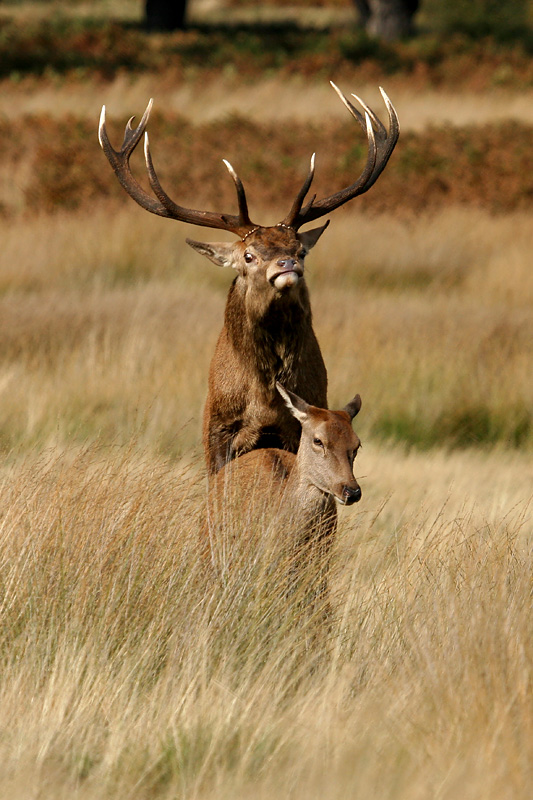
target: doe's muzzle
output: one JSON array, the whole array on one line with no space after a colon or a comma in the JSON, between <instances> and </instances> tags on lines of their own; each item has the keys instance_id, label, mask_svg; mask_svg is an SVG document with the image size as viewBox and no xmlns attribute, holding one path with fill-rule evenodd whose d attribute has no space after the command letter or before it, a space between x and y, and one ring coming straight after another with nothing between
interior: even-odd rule
<instances>
[{"instance_id":1,"label":"doe's muzzle","mask_svg":"<svg viewBox=\"0 0 533 800\"><path fill-rule=\"evenodd\" d=\"M348 486L344 486L342 491L342 495L345 505L350 505L354 503L359 502L362 496L362 492L359 486L353 488Z\"/></svg>"}]
</instances>

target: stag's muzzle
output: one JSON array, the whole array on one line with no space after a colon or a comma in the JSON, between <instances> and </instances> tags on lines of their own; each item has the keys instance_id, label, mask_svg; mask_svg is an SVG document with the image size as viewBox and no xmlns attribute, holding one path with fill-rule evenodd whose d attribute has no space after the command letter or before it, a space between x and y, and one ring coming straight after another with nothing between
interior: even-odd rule
<instances>
[{"instance_id":1,"label":"stag's muzzle","mask_svg":"<svg viewBox=\"0 0 533 800\"><path fill-rule=\"evenodd\" d=\"M283 290L291 287L297 284L298 280L303 276L303 267L296 259L288 258L279 259L276 263L273 273L269 279L272 285L279 290Z\"/></svg>"}]
</instances>

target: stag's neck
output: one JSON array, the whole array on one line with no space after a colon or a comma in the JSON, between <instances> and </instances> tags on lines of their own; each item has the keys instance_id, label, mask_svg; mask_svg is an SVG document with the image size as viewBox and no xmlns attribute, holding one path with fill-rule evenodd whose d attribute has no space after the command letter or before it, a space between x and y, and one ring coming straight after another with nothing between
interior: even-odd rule
<instances>
[{"instance_id":1,"label":"stag's neck","mask_svg":"<svg viewBox=\"0 0 533 800\"><path fill-rule=\"evenodd\" d=\"M270 290L262 293L246 291L245 285L241 286L237 281L237 286L246 311L246 316L253 325L261 324L266 326L276 324L279 318L291 319L296 315L304 319L311 315L311 309L308 289L304 280L300 279L297 286L285 293L278 293L272 294Z\"/></svg>"},{"instance_id":2,"label":"stag's neck","mask_svg":"<svg viewBox=\"0 0 533 800\"><path fill-rule=\"evenodd\" d=\"M302 280L296 290L287 295L278 295L268 300L248 293L244 284L237 277L230 290L225 311L225 326L230 340L234 345L236 351L249 363L255 363L259 371L265 376L271 375L272 380L278 379L283 382L284 374L296 369L304 345L308 336L312 335L312 318L308 290L305 284Z\"/></svg>"}]
</instances>

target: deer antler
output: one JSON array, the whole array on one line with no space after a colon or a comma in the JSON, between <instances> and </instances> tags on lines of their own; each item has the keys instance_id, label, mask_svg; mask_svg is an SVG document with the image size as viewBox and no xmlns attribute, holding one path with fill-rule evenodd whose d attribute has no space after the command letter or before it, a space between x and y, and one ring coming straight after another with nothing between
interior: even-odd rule
<instances>
[{"instance_id":1,"label":"deer antler","mask_svg":"<svg viewBox=\"0 0 533 800\"><path fill-rule=\"evenodd\" d=\"M365 112L363 116L342 93L334 83L330 82L344 104L366 133L368 140L368 153L365 167L355 184L315 203L315 195L302 210L302 205L309 189L314 175L314 153L308 174L287 216L281 224L297 230L304 224L328 214L353 198L366 192L375 182L385 167L399 138L399 121L395 110L385 91L380 86L380 91L386 105L389 117L389 132L371 109L356 94L352 95L360 104Z\"/></svg>"},{"instance_id":2,"label":"deer antler","mask_svg":"<svg viewBox=\"0 0 533 800\"><path fill-rule=\"evenodd\" d=\"M138 126L133 128L132 123L135 117L131 117L126 126L123 143L119 151L114 150L110 143L106 129L105 106L102 107L99 128L99 142L119 181L128 194L144 209L161 216L202 226L226 230L242 237L256 227L249 217L245 193L242 182L229 162L224 162L235 184L239 208L239 216L190 209L177 205L163 190L154 168L149 148L148 135L145 131L149 118L153 102L151 98ZM148 175L155 198L145 191L133 175L129 163L130 157L140 140L145 133L144 153Z\"/></svg>"}]
</instances>

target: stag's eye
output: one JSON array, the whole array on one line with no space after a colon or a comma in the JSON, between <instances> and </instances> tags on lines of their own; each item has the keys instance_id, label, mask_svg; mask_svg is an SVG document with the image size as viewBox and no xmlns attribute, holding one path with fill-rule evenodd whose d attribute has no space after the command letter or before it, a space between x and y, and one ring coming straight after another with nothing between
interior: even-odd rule
<instances>
[{"instance_id":1,"label":"stag's eye","mask_svg":"<svg viewBox=\"0 0 533 800\"><path fill-rule=\"evenodd\" d=\"M245 252L244 257L245 262L249 264L253 262L254 261L254 257L252 253L248 252Z\"/></svg>"},{"instance_id":2,"label":"stag's eye","mask_svg":"<svg viewBox=\"0 0 533 800\"><path fill-rule=\"evenodd\" d=\"M323 443L321 439L317 437L314 437L313 442L313 444L320 447L324 447Z\"/></svg>"}]
</instances>

